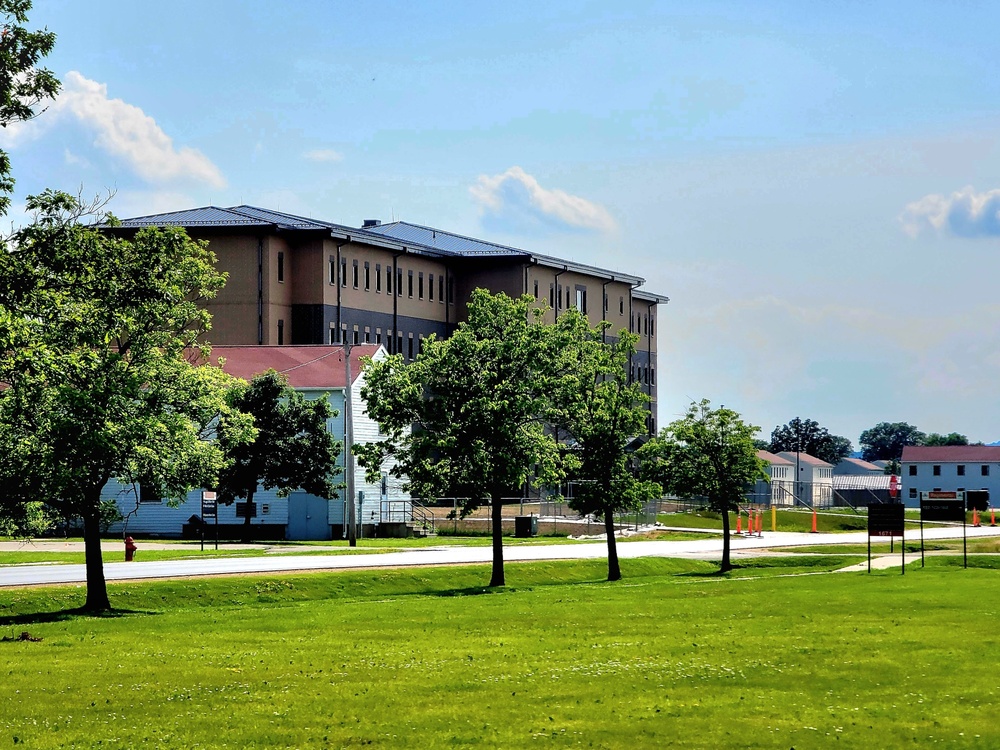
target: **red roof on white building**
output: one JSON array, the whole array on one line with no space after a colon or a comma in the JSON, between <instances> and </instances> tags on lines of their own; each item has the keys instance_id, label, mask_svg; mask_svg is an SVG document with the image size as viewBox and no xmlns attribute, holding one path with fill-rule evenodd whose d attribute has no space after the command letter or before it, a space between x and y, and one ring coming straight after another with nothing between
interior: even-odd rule
<instances>
[{"instance_id":1,"label":"red roof on white building","mask_svg":"<svg viewBox=\"0 0 1000 750\"><path fill-rule=\"evenodd\" d=\"M793 462L787 460L771 452L762 449L757 451L757 457L766 461L772 465L793 465Z\"/></svg>"},{"instance_id":2,"label":"red roof on white building","mask_svg":"<svg viewBox=\"0 0 1000 750\"><path fill-rule=\"evenodd\" d=\"M232 375L246 380L272 369L284 374L293 388L344 388L346 384L345 347L316 345L308 346L223 346L212 347L211 358L212 364L218 364L220 359L224 360L223 370ZM361 374L361 357L373 357L382 346L373 344L355 345L351 349L352 382Z\"/></svg>"},{"instance_id":3,"label":"red roof on white building","mask_svg":"<svg viewBox=\"0 0 1000 750\"><path fill-rule=\"evenodd\" d=\"M901 462L913 463L924 462L944 463L959 462L979 463L994 462L1000 462L1000 446L904 446Z\"/></svg>"}]
</instances>

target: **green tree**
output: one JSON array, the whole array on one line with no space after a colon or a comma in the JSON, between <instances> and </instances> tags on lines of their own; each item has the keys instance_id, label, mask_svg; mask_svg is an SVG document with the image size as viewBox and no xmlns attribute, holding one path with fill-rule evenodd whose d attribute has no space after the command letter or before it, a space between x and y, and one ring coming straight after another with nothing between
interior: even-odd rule
<instances>
[{"instance_id":1,"label":"green tree","mask_svg":"<svg viewBox=\"0 0 1000 750\"><path fill-rule=\"evenodd\" d=\"M614 515L639 509L645 501L661 496L661 487L654 482L637 478L628 449L629 440L645 432L649 398L638 383L628 383L628 364L639 336L623 330L611 343L602 342L602 333L610 324L591 329L586 319L575 307L561 315L555 326L560 356L559 374L552 391L553 408L550 419L568 438L568 454L575 464L576 492L568 504L582 514L593 514L604 521L608 550L608 581L620 580L621 574L616 545Z\"/></svg>"},{"instance_id":2,"label":"green tree","mask_svg":"<svg viewBox=\"0 0 1000 750\"><path fill-rule=\"evenodd\" d=\"M59 82L49 70L38 67L41 59L50 53L55 43L55 34L46 30L34 32L26 28L31 0L0 0L0 128L25 121L37 115L39 107L45 100L54 98L59 88ZM0 148L0 215L5 214L10 204L10 195L14 186L9 156Z\"/></svg>"},{"instance_id":3,"label":"green tree","mask_svg":"<svg viewBox=\"0 0 1000 750\"><path fill-rule=\"evenodd\" d=\"M770 444L767 449L774 453L785 451L796 451L806 453L834 465L851 454L853 448L850 439L830 434L827 428L822 427L815 421L796 417L785 425L779 425L772 431Z\"/></svg>"},{"instance_id":4,"label":"green tree","mask_svg":"<svg viewBox=\"0 0 1000 750\"><path fill-rule=\"evenodd\" d=\"M946 435L935 433L930 433L926 435L921 444L925 446L965 446L970 444L967 436L954 432Z\"/></svg>"},{"instance_id":5,"label":"green tree","mask_svg":"<svg viewBox=\"0 0 1000 750\"><path fill-rule=\"evenodd\" d=\"M229 403L234 412L252 416L256 434L254 441L245 441L245 427L238 419L233 423L226 417L219 422L216 439L226 458L226 465L220 473L217 486L219 503L230 504L242 497L251 507L258 485L268 490L277 488L279 496L287 496L292 490L300 489L326 499L336 498L335 476L343 470L335 463L344 446L327 429L327 421L336 415L326 397L310 400L289 386L284 376L272 370L254 377L248 384L240 380L230 391ZM244 537L249 541L251 516L248 512L244 518Z\"/></svg>"},{"instance_id":6,"label":"green tree","mask_svg":"<svg viewBox=\"0 0 1000 750\"><path fill-rule=\"evenodd\" d=\"M757 457L754 442L758 427L744 423L737 412L723 407L712 409L708 399L691 404L685 417L673 422L639 451L646 475L660 482L667 492L682 497L705 497L710 508L721 513L723 524L723 554L719 572L731 571L729 512L737 509L749 486L759 480L767 481L766 462Z\"/></svg>"},{"instance_id":7,"label":"green tree","mask_svg":"<svg viewBox=\"0 0 1000 750\"><path fill-rule=\"evenodd\" d=\"M898 462L901 458L903 448L908 445L923 445L926 436L914 426L904 422L896 423L882 422L861 433L859 440L862 450L862 458L866 461L885 460Z\"/></svg>"},{"instance_id":8,"label":"green tree","mask_svg":"<svg viewBox=\"0 0 1000 750\"><path fill-rule=\"evenodd\" d=\"M198 304L200 298L214 296L226 278L214 268L214 255L179 229L144 230L129 241L80 223L87 210L78 200L64 193L46 192L27 201L36 218L16 233L7 252L0 253L0 382L7 386L0 391L0 503L15 514L39 499L60 518L83 518L87 575L86 610L109 610L100 546L101 491L112 477L131 482L141 479L168 497L182 497L190 488L212 482L223 460L221 451L208 439L215 418L229 410L224 398L231 378L216 367L196 367L189 360L211 318ZM244 421L248 436L253 429Z\"/></svg>"},{"instance_id":9,"label":"green tree","mask_svg":"<svg viewBox=\"0 0 1000 750\"><path fill-rule=\"evenodd\" d=\"M556 482L561 476L558 447L553 435L544 428L555 364L551 327L537 321L542 312L531 307L535 300L526 295L518 299L477 289L471 294L467 320L446 340L426 339L416 360L408 366L399 354L366 364L366 381L361 391L369 413L388 439L355 448L359 462L373 478L388 456L398 460L391 474L405 478L408 491L416 497L461 497L463 516L487 502L491 505L493 564L490 586L505 585L502 538L502 501L507 494L518 491L533 476L544 485Z\"/></svg>"}]
</instances>

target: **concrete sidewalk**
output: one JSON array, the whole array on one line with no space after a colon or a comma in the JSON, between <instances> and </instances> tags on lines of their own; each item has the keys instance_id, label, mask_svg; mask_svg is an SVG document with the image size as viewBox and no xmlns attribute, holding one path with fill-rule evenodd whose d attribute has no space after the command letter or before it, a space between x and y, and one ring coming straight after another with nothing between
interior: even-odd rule
<instances>
[{"instance_id":1,"label":"concrete sidewalk","mask_svg":"<svg viewBox=\"0 0 1000 750\"><path fill-rule=\"evenodd\" d=\"M157 562L108 563L104 567L106 579L113 581L213 575L283 573L302 571L489 563L493 557L490 547L438 547L371 554L289 555L243 558L199 558ZM838 544L867 544L867 532L820 534L784 532L766 532L760 537L732 537L731 552L735 559L757 555L777 547L828 545L833 554ZM713 538L687 541L650 541L620 542L617 547L620 559L628 559L650 556L716 560L721 556L722 539ZM0 568L0 586L85 583L86 577L85 565L46 564ZM574 559L599 559L607 556L606 542L505 547L504 556L508 562ZM925 529L925 540L962 538L962 527ZM1000 527L967 528L968 538L1000 537ZM880 555L873 562L873 567L886 568L898 563L898 555ZM906 537L911 541L918 536L913 534Z\"/></svg>"}]
</instances>

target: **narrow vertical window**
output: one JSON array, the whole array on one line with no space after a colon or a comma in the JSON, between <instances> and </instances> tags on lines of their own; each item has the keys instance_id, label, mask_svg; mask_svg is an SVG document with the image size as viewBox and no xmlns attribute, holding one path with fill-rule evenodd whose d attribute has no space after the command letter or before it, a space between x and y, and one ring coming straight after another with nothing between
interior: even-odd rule
<instances>
[{"instance_id":1,"label":"narrow vertical window","mask_svg":"<svg viewBox=\"0 0 1000 750\"><path fill-rule=\"evenodd\" d=\"M407 281L407 294L409 298L413 298L413 278L414 278L412 270L408 270Z\"/></svg>"},{"instance_id":2,"label":"narrow vertical window","mask_svg":"<svg viewBox=\"0 0 1000 750\"><path fill-rule=\"evenodd\" d=\"M334 257L330 255L329 260L329 284L333 285L336 284L336 261Z\"/></svg>"},{"instance_id":3,"label":"narrow vertical window","mask_svg":"<svg viewBox=\"0 0 1000 750\"><path fill-rule=\"evenodd\" d=\"M403 293L403 272L401 268L397 270L396 284L397 286L397 295L402 297Z\"/></svg>"},{"instance_id":4,"label":"narrow vertical window","mask_svg":"<svg viewBox=\"0 0 1000 750\"><path fill-rule=\"evenodd\" d=\"M284 321L280 319L277 322L277 343L279 346L284 344Z\"/></svg>"},{"instance_id":5,"label":"narrow vertical window","mask_svg":"<svg viewBox=\"0 0 1000 750\"><path fill-rule=\"evenodd\" d=\"M346 288L347 284L347 262L346 258L342 258L341 261L340 273L341 281L341 286Z\"/></svg>"},{"instance_id":6,"label":"narrow vertical window","mask_svg":"<svg viewBox=\"0 0 1000 750\"><path fill-rule=\"evenodd\" d=\"M411 332L408 339L408 354L407 352L408 359L413 360L414 358L414 342L413 335Z\"/></svg>"},{"instance_id":7,"label":"narrow vertical window","mask_svg":"<svg viewBox=\"0 0 1000 750\"><path fill-rule=\"evenodd\" d=\"M620 295L619 310L619 315L624 315L624 297Z\"/></svg>"},{"instance_id":8,"label":"narrow vertical window","mask_svg":"<svg viewBox=\"0 0 1000 750\"><path fill-rule=\"evenodd\" d=\"M359 263L356 259L352 261L352 284L355 289L359 288Z\"/></svg>"},{"instance_id":9,"label":"narrow vertical window","mask_svg":"<svg viewBox=\"0 0 1000 750\"><path fill-rule=\"evenodd\" d=\"M353 344L356 345L360 343L360 334L359 329L357 325L353 326Z\"/></svg>"},{"instance_id":10,"label":"narrow vertical window","mask_svg":"<svg viewBox=\"0 0 1000 750\"><path fill-rule=\"evenodd\" d=\"M370 268L370 264L367 260L364 263L364 287L365 291L370 291L371 285Z\"/></svg>"},{"instance_id":11,"label":"narrow vertical window","mask_svg":"<svg viewBox=\"0 0 1000 750\"><path fill-rule=\"evenodd\" d=\"M277 254L277 282L284 282L284 252L279 251Z\"/></svg>"},{"instance_id":12,"label":"narrow vertical window","mask_svg":"<svg viewBox=\"0 0 1000 750\"><path fill-rule=\"evenodd\" d=\"M430 301L434 301L434 294L435 290L434 281L434 274L429 274L428 279L428 298Z\"/></svg>"},{"instance_id":13,"label":"narrow vertical window","mask_svg":"<svg viewBox=\"0 0 1000 750\"><path fill-rule=\"evenodd\" d=\"M423 272L418 272L418 298L422 300L424 297L424 276Z\"/></svg>"},{"instance_id":14,"label":"narrow vertical window","mask_svg":"<svg viewBox=\"0 0 1000 750\"><path fill-rule=\"evenodd\" d=\"M386 268L386 293L391 295L393 292L392 267L387 265Z\"/></svg>"},{"instance_id":15,"label":"narrow vertical window","mask_svg":"<svg viewBox=\"0 0 1000 750\"><path fill-rule=\"evenodd\" d=\"M376 293L381 293L382 285L381 264L376 264L375 269L375 289Z\"/></svg>"},{"instance_id":16,"label":"narrow vertical window","mask_svg":"<svg viewBox=\"0 0 1000 750\"><path fill-rule=\"evenodd\" d=\"M555 285L550 283L549 298L549 306L555 308Z\"/></svg>"},{"instance_id":17,"label":"narrow vertical window","mask_svg":"<svg viewBox=\"0 0 1000 750\"><path fill-rule=\"evenodd\" d=\"M533 285L534 299L538 301L539 295L539 284L537 279L533 281Z\"/></svg>"}]
</instances>

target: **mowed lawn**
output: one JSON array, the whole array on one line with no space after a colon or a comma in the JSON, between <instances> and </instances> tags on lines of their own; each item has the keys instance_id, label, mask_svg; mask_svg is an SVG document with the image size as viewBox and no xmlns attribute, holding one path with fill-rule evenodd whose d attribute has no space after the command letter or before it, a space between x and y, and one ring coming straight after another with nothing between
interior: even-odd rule
<instances>
[{"instance_id":1,"label":"mowed lawn","mask_svg":"<svg viewBox=\"0 0 1000 750\"><path fill-rule=\"evenodd\" d=\"M967 571L958 559L929 558L928 566L866 574L822 574L852 559L795 557L758 561L721 579L706 562L653 559L623 560L624 582L603 584L601 561L508 565L508 589L483 594L484 566L171 581L111 586L112 601L132 613L108 619L36 614L70 607L80 602L80 589L0 590L0 638L26 632L42 641L0 641L0 747L531 747L742 747L783 748L998 747L1000 739L996 716L997 587L1000 575L992 558L972 557Z\"/></svg>"}]
</instances>

